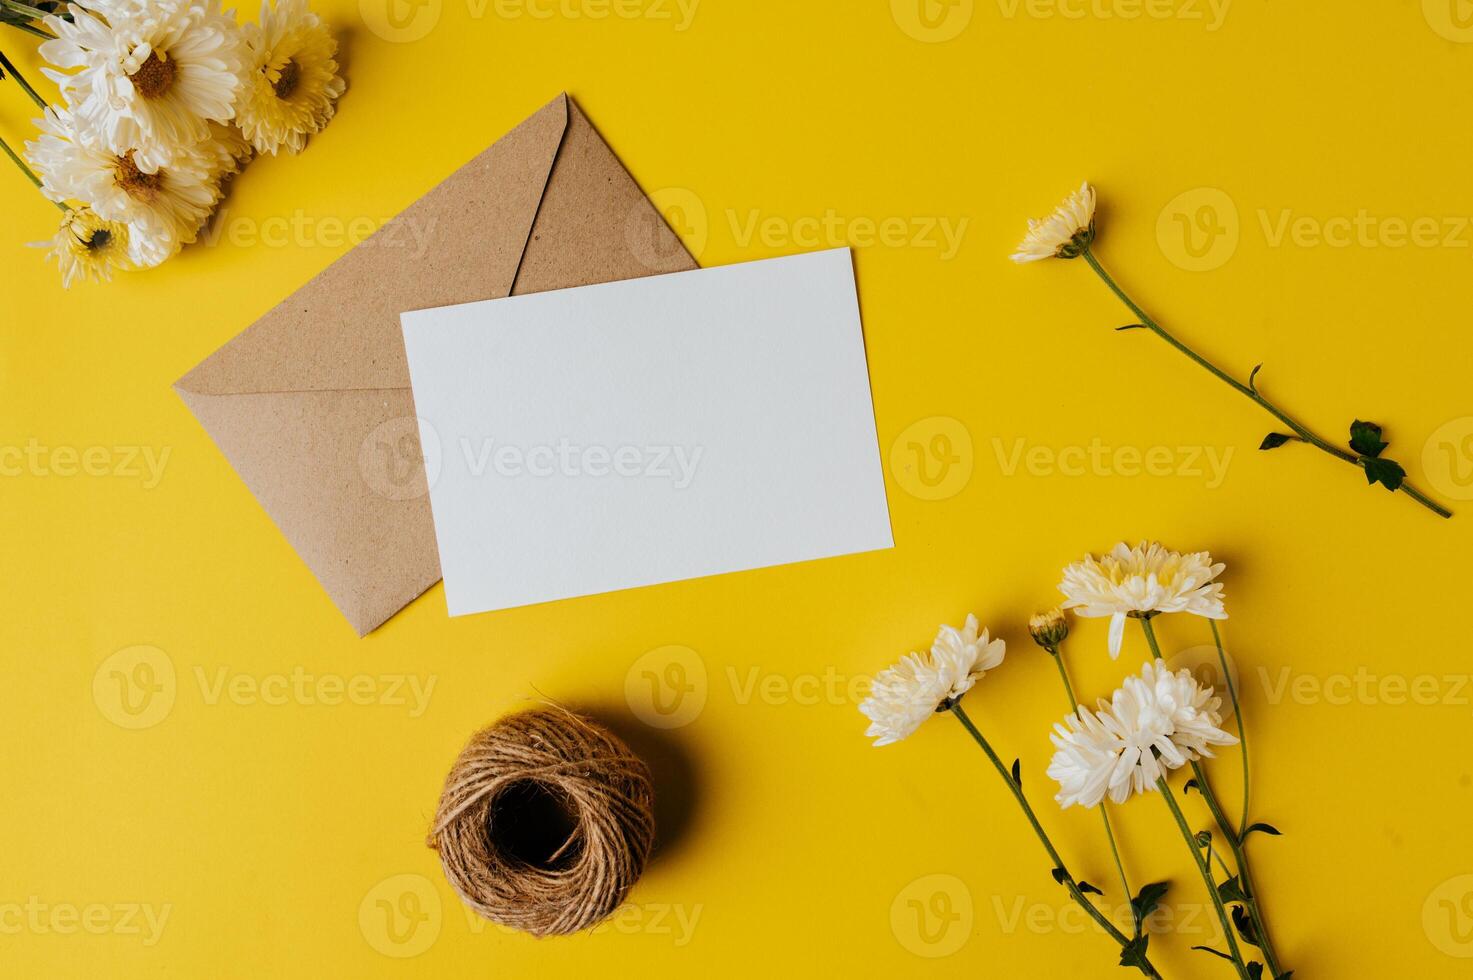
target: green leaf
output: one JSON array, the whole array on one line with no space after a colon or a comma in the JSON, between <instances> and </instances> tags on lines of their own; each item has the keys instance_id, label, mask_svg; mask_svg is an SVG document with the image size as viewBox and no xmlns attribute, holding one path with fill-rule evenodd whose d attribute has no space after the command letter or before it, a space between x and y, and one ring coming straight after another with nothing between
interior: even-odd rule
<instances>
[{"instance_id":1,"label":"green leaf","mask_svg":"<svg viewBox=\"0 0 1473 980\"><path fill-rule=\"evenodd\" d=\"M1115 328L1117 332L1139 329L1146 329L1145 325L1137 323L1138 324L1131 324Z\"/></svg>"},{"instance_id":2,"label":"green leaf","mask_svg":"<svg viewBox=\"0 0 1473 980\"><path fill-rule=\"evenodd\" d=\"M1232 957L1229 955L1210 947L1202 945L1191 946L1191 949L1203 951L1214 955L1225 960L1232 962Z\"/></svg>"},{"instance_id":3,"label":"green leaf","mask_svg":"<svg viewBox=\"0 0 1473 980\"><path fill-rule=\"evenodd\" d=\"M1021 773L1020 760L1016 758L1013 764L1012 763L1011 773L1014 783L1021 789Z\"/></svg>"},{"instance_id":4,"label":"green leaf","mask_svg":"<svg viewBox=\"0 0 1473 980\"><path fill-rule=\"evenodd\" d=\"M1076 886L1082 895L1091 893L1103 896L1104 894L1102 890L1085 881L1079 881Z\"/></svg>"},{"instance_id":5,"label":"green leaf","mask_svg":"<svg viewBox=\"0 0 1473 980\"><path fill-rule=\"evenodd\" d=\"M1275 836L1282 836L1282 832L1273 826L1266 823L1255 823L1247 828L1243 835L1244 841L1251 834L1256 831Z\"/></svg>"},{"instance_id":6,"label":"green leaf","mask_svg":"<svg viewBox=\"0 0 1473 980\"><path fill-rule=\"evenodd\" d=\"M1236 875L1218 884L1218 892L1221 899L1224 903L1237 902L1247 902L1246 897Z\"/></svg>"},{"instance_id":7,"label":"green leaf","mask_svg":"<svg viewBox=\"0 0 1473 980\"><path fill-rule=\"evenodd\" d=\"M1294 436L1276 432L1270 432L1264 438L1258 448L1262 451L1272 450L1279 447L1294 439Z\"/></svg>"},{"instance_id":8,"label":"green leaf","mask_svg":"<svg viewBox=\"0 0 1473 980\"><path fill-rule=\"evenodd\" d=\"M1247 972L1251 980L1261 980L1263 971L1263 965L1255 961L1247 964Z\"/></svg>"},{"instance_id":9,"label":"green leaf","mask_svg":"<svg viewBox=\"0 0 1473 980\"><path fill-rule=\"evenodd\" d=\"M1149 976L1150 972L1146 957L1149 935L1141 934L1122 947L1119 964L1123 967L1136 967Z\"/></svg>"},{"instance_id":10,"label":"green leaf","mask_svg":"<svg viewBox=\"0 0 1473 980\"><path fill-rule=\"evenodd\" d=\"M1261 946L1254 921L1243 905L1233 905L1231 915L1233 923L1242 939L1253 946Z\"/></svg>"},{"instance_id":11,"label":"green leaf","mask_svg":"<svg viewBox=\"0 0 1473 980\"><path fill-rule=\"evenodd\" d=\"M1155 882L1144 885L1139 892L1130 902L1137 922L1141 922L1159 907L1162 899L1167 893L1170 886L1169 882Z\"/></svg>"},{"instance_id":12,"label":"green leaf","mask_svg":"<svg viewBox=\"0 0 1473 980\"><path fill-rule=\"evenodd\" d=\"M1062 868L1057 867L1051 870L1052 876L1056 883L1063 884L1069 879L1068 873Z\"/></svg>"},{"instance_id":13,"label":"green leaf","mask_svg":"<svg viewBox=\"0 0 1473 980\"><path fill-rule=\"evenodd\" d=\"M1187 781L1184 787L1184 795L1189 795L1192 790L1197 789L1200 793L1200 788L1197 779L1192 779Z\"/></svg>"},{"instance_id":14,"label":"green leaf","mask_svg":"<svg viewBox=\"0 0 1473 980\"><path fill-rule=\"evenodd\" d=\"M1405 469L1397 463L1391 460L1368 457L1363 457L1360 461L1365 468L1368 484L1373 485L1379 482L1386 486L1391 491L1395 491L1401 486L1406 477Z\"/></svg>"},{"instance_id":15,"label":"green leaf","mask_svg":"<svg viewBox=\"0 0 1473 980\"><path fill-rule=\"evenodd\" d=\"M1351 426L1350 447L1361 456L1377 458L1389 444L1382 440L1382 427L1376 423L1357 420Z\"/></svg>"},{"instance_id":16,"label":"green leaf","mask_svg":"<svg viewBox=\"0 0 1473 980\"><path fill-rule=\"evenodd\" d=\"M1256 394L1257 390L1255 382L1255 379L1262 369L1264 365L1261 363L1254 367L1248 380L1248 388Z\"/></svg>"}]
</instances>

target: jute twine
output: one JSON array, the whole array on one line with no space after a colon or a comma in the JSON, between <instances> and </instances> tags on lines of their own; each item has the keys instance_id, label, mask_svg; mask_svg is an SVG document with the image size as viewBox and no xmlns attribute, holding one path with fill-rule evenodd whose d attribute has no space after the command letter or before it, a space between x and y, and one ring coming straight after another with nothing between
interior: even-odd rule
<instances>
[{"instance_id":1,"label":"jute twine","mask_svg":"<svg viewBox=\"0 0 1473 980\"><path fill-rule=\"evenodd\" d=\"M597 723L555 706L514 714L475 734L449 772L428 842L438 852L448 881L466 904L486 919L539 936L566 935L590 927L614 912L642 872L654 839L653 790L647 766L618 737ZM553 837L543 850L526 845L527 834Z\"/></svg>"}]
</instances>

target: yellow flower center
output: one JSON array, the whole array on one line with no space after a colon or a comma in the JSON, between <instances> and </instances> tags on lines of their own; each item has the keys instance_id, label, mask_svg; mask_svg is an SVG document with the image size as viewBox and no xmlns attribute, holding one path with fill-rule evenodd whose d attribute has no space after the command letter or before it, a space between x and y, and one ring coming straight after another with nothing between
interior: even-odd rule
<instances>
[{"instance_id":1,"label":"yellow flower center","mask_svg":"<svg viewBox=\"0 0 1473 980\"><path fill-rule=\"evenodd\" d=\"M162 191L165 175L162 170L152 174L143 173L134 162L134 151L130 150L125 154L115 158L114 171L116 185L120 188L131 198L145 204L151 203L157 199Z\"/></svg>"},{"instance_id":2,"label":"yellow flower center","mask_svg":"<svg viewBox=\"0 0 1473 980\"><path fill-rule=\"evenodd\" d=\"M273 90L278 98L284 100L289 98L297 88L300 80L301 72L300 66L293 60L288 60L280 70L278 77L273 84Z\"/></svg>"},{"instance_id":3,"label":"yellow flower center","mask_svg":"<svg viewBox=\"0 0 1473 980\"><path fill-rule=\"evenodd\" d=\"M156 51L152 51L149 56L138 69L128 76L137 90L145 99L155 99L167 93L176 79L177 71L176 64Z\"/></svg>"}]
</instances>

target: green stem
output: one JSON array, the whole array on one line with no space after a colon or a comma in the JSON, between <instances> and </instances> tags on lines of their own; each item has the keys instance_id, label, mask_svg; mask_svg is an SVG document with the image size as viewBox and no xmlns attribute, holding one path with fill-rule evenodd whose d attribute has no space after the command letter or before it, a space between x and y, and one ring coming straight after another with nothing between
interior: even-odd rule
<instances>
[{"instance_id":1,"label":"green stem","mask_svg":"<svg viewBox=\"0 0 1473 980\"><path fill-rule=\"evenodd\" d=\"M1101 801L1100 812L1104 829L1116 867L1126 901L1131 901L1133 895L1118 847L1108 811L1109 802ZM1055 663L1073 710L1077 714L1079 706L1064 662L1061 647L1045 647ZM1132 912L1136 937L1141 934L1142 920L1133 903Z\"/></svg>"},{"instance_id":2,"label":"green stem","mask_svg":"<svg viewBox=\"0 0 1473 980\"><path fill-rule=\"evenodd\" d=\"M1161 651L1150 619L1156 613L1148 613L1138 617L1153 656L1153 661L1162 659Z\"/></svg>"},{"instance_id":3,"label":"green stem","mask_svg":"<svg viewBox=\"0 0 1473 980\"><path fill-rule=\"evenodd\" d=\"M1134 315L1142 325L1233 389L1251 400L1292 430L1298 439L1358 468L1364 466L1358 456L1338 447L1315 434L1261 394L1250 379L1249 383L1240 382L1196 352L1164 329L1130 298L1099 263L1090 249L1085 247L1080 254L1106 285ZM1411 498L1443 518L1452 517L1451 511L1433 501L1408 483L1404 481L1399 488Z\"/></svg>"},{"instance_id":4,"label":"green stem","mask_svg":"<svg viewBox=\"0 0 1473 980\"><path fill-rule=\"evenodd\" d=\"M1123 948L1129 946L1132 941L1116 928L1082 893L1031 807L1017 782L985 738L962 709L959 702L952 702L950 710L985 753L1015 798L1049 857L1053 867L1063 874L1063 880L1073 900L1113 939ZM1160 974L1147 958L1143 957L1145 975L1160 980Z\"/></svg>"},{"instance_id":5,"label":"green stem","mask_svg":"<svg viewBox=\"0 0 1473 980\"><path fill-rule=\"evenodd\" d=\"M46 102L15 67L13 63L0 50L0 76L7 74L15 80L35 103L44 111L49 106Z\"/></svg>"},{"instance_id":6,"label":"green stem","mask_svg":"<svg viewBox=\"0 0 1473 980\"><path fill-rule=\"evenodd\" d=\"M1193 859L1203 879L1217 913L1228 944L1234 966L1241 980L1250 980L1231 922L1222 901L1208 865L1204 860L1199 846L1163 774L1157 781L1157 786L1168 806L1192 854Z\"/></svg>"},{"instance_id":7,"label":"green stem","mask_svg":"<svg viewBox=\"0 0 1473 980\"><path fill-rule=\"evenodd\" d=\"M1262 951L1272 978L1282 975L1276 950L1272 942L1259 902L1258 893L1244 847L1242 835L1235 833L1212 789L1205 770L1199 761L1193 761L1192 768L1200 791L1213 817L1232 850L1239 872L1238 877L1249 913L1255 924Z\"/></svg>"},{"instance_id":8,"label":"green stem","mask_svg":"<svg viewBox=\"0 0 1473 980\"><path fill-rule=\"evenodd\" d=\"M0 5L24 16L39 20L49 15L46 11L18 0L0 0Z\"/></svg>"},{"instance_id":9,"label":"green stem","mask_svg":"<svg viewBox=\"0 0 1473 980\"><path fill-rule=\"evenodd\" d=\"M0 137L0 148L16 165L21 171L38 189L42 189L42 182L23 160L9 145L4 139ZM64 214L69 213L70 209L64 202L53 202Z\"/></svg>"},{"instance_id":10,"label":"green stem","mask_svg":"<svg viewBox=\"0 0 1473 980\"><path fill-rule=\"evenodd\" d=\"M1239 840L1246 834L1250 811L1250 768L1246 729L1235 685L1228 664L1216 621L1208 619L1217 651L1225 685L1228 690L1239 735L1243 782L1243 803L1238 835Z\"/></svg>"},{"instance_id":11,"label":"green stem","mask_svg":"<svg viewBox=\"0 0 1473 980\"><path fill-rule=\"evenodd\" d=\"M4 151L23 173L38 189L42 187L42 182L23 160L9 145L4 139L0 136L0 150Z\"/></svg>"},{"instance_id":12,"label":"green stem","mask_svg":"<svg viewBox=\"0 0 1473 980\"><path fill-rule=\"evenodd\" d=\"M49 32L32 24L23 22L7 22L11 26L26 33L44 40L54 40L56 36Z\"/></svg>"}]
</instances>

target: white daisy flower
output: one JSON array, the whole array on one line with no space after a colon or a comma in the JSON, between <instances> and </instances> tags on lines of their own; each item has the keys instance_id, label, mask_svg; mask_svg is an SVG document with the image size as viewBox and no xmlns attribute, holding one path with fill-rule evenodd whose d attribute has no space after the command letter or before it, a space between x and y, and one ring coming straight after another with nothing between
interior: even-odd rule
<instances>
[{"instance_id":1,"label":"white daisy flower","mask_svg":"<svg viewBox=\"0 0 1473 980\"><path fill-rule=\"evenodd\" d=\"M109 282L114 269L128 271L137 267L131 256L131 230L126 224L103 219L86 206L68 210L57 233L50 241L31 244L48 249L47 257L57 259L65 289L77 281Z\"/></svg>"},{"instance_id":2,"label":"white daisy flower","mask_svg":"<svg viewBox=\"0 0 1473 980\"><path fill-rule=\"evenodd\" d=\"M346 88L344 80L337 75L336 40L303 0L276 0L274 10L268 0L263 0L259 22L243 26L247 51L249 80L238 107L237 123L259 152L274 154L283 146L293 153L301 152L308 135L320 131L334 115L336 101Z\"/></svg>"},{"instance_id":3,"label":"white daisy flower","mask_svg":"<svg viewBox=\"0 0 1473 980\"><path fill-rule=\"evenodd\" d=\"M147 175L172 162L175 155L209 137L209 120L227 121L234 117L234 106L244 82L244 56L241 33L232 15L221 12L219 0L88 0L88 9L69 4L70 21L54 14L43 21L57 37L40 45L40 54L62 71L45 69L45 73L59 84L81 127L97 136L106 148L120 155L131 151L136 167Z\"/></svg>"},{"instance_id":4,"label":"white daisy flower","mask_svg":"<svg viewBox=\"0 0 1473 980\"><path fill-rule=\"evenodd\" d=\"M1051 215L1041 220L1029 219L1029 230L1011 258L1014 262L1023 263L1054 257L1075 258L1093 241L1096 198L1095 189L1084 181L1078 189L1062 202Z\"/></svg>"},{"instance_id":5,"label":"white daisy flower","mask_svg":"<svg viewBox=\"0 0 1473 980\"><path fill-rule=\"evenodd\" d=\"M1185 612L1217 620L1228 619L1223 603L1221 583L1213 581L1226 567L1220 563L1214 564L1208 552L1181 555L1153 542L1140 544L1134 550L1121 543L1099 560L1090 555L1065 568L1059 589L1066 599L1062 606L1085 618L1111 617L1108 648L1112 658L1119 657L1127 617L1141 618L1164 612Z\"/></svg>"},{"instance_id":6,"label":"white daisy flower","mask_svg":"<svg viewBox=\"0 0 1473 980\"><path fill-rule=\"evenodd\" d=\"M126 223L131 227L130 246L135 263L141 267L157 265L193 239L218 200L211 178L212 155L208 144L196 144L178 153L170 166L146 173L137 165L134 150L118 154L80 131L76 119L68 110L51 108L38 123L42 135L26 144L26 152L42 182L42 192L54 202L84 201L104 220Z\"/></svg>"},{"instance_id":7,"label":"white daisy flower","mask_svg":"<svg viewBox=\"0 0 1473 980\"><path fill-rule=\"evenodd\" d=\"M943 625L928 654L909 653L896 665L881 672L871 683L870 695L858 708L871 722L865 736L875 738L875 747L894 743L914 733L926 719L964 695L985 673L1001 664L1005 655L1005 641L991 639L987 630L978 631L976 616L969 615L961 630Z\"/></svg>"},{"instance_id":8,"label":"white daisy flower","mask_svg":"<svg viewBox=\"0 0 1473 980\"><path fill-rule=\"evenodd\" d=\"M1123 803L1133 795L1156 790L1159 778L1200 758L1212 757L1211 746L1236 744L1238 739L1221 729L1220 699L1210 687L1202 687L1189 670L1170 671L1162 660L1144 664L1140 676L1128 677L1109 703L1101 701L1095 713L1084 707L1055 727L1051 740L1057 749L1047 773L1061 784L1055 799L1064 809L1076 804L1091 808L1108 795L1112 802Z\"/></svg>"}]
</instances>

